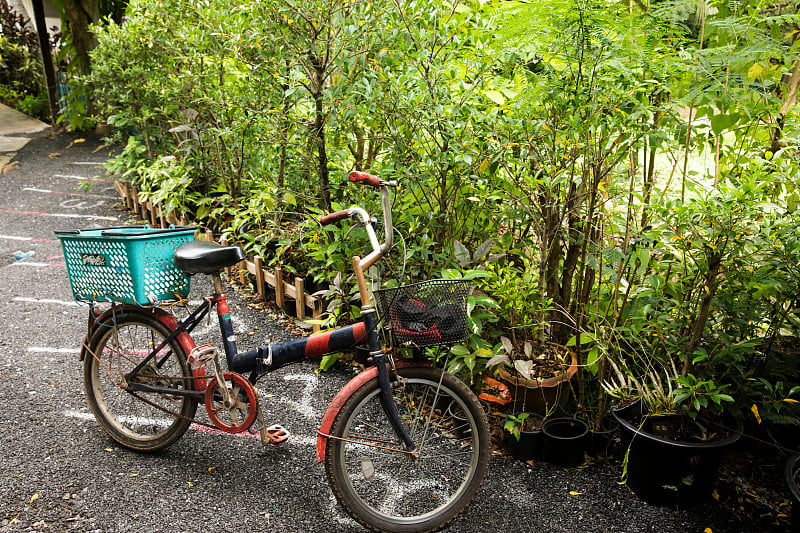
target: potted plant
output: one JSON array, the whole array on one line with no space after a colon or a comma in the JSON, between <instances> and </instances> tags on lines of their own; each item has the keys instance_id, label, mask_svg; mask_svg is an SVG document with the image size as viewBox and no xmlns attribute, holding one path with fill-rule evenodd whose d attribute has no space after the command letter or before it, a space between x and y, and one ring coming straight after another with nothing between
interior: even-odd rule
<instances>
[{"instance_id":1,"label":"potted plant","mask_svg":"<svg viewBox=\"0 0 800 533\"><path fill-rule=\"evenodd\" d=\"M703 380L689 374L683 377L672 363L667 370L650 368L645 375L637 377L627 369L623 371L614 361L609 361L614 372L602 386L607 393L620 399L635 400L611 410L612 416L619 425L623 451L625 480L628 486L641 498L651 504L689 507L706 500L712 492L723 451L739 439L743 424L725 416L722 404L733 400L709 379Z\"/></svg>"},{"instance_id":2,"label":"potted plant","mask_svg":"<svg viewBox=\"0 0 800 533\"><path fill-rule=\"evenodd\" d=\"M513 400L514 411L529 411L544 415L550 415L559 407L563 408L569 397L569 381L577 371L577 356L570 350L553 342L545 342L534 346L533 342L527 341L519 348L506 336L501 337L502 353L496 355L487 362L487 368L496 367L499 379L509 387Z\"/></svg>"},{"instance_id":3,"label":"potted plant","mask_svg":"<svg viewBox=\"0 0 800 533\"><path fill-rule=\"evenodd\" d=\"M516 412L507 416L503 429L505 437L505 445L511 455L522 460L540 459L544 452L544 439L542 431L544 416L536 413L524 412Z\"/></svg>"}]
</instances>

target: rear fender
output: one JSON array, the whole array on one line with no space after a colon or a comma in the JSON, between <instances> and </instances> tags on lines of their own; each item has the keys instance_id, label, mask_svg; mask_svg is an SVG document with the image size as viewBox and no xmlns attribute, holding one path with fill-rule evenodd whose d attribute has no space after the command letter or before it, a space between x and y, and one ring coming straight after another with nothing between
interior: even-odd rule
<instances>
[{"instance_id":1,"label":"rear fender","mask_svg":"<svg viewBox=\"0 0 800 533\"><path fill-rule=\"evenodd\" d=\"M364 385L372 379L377 377L377 367L372 366L357 375L346 384L339 392L329 406L324 416L320 427L317 433L317 462L324 461L331 428L343 405L360 387ZM431 365L426 362L401 360L396 362L395 366L398 368L417 367L425 367Z\"/></svg>"},{"instance_id":2,"label":"rear fender","mask_svg":"<svg viewBox=\"0 0 800 533\"><path fill-rule=\"evenodd\" d=\"M170 331L177 329L178 323L174 316L160 308L144 309L138 306L122 305L116 305L100 310L96 305L90 309L88 333L81 347L80 360L84 360L89 352L88 347L89 340L94 334L96 330L106 324L112 323L115 314L135 314L153 316ZM184 330L179 333L176 338L187 356L194 350L195 344L190 335ZM193 385L196 390L205 390L205 379L193 380ZM198 377L206 375L204 369L194 370L194 375Z\"/></svg>"}]
</instances>

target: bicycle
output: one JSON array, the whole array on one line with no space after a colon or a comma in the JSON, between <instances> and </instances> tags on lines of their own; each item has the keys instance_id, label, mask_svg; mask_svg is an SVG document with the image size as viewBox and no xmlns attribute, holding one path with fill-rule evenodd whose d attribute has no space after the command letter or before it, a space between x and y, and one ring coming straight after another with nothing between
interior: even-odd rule
<instances>
[{"instance_id":1,"label":"bicycle","mask_svg":"<svg viewBox=\"0 0 800 533\"><path fill-rule=\"evenodd\" d=\"M281 425L266 426L254 385L261 376L286 365L367 344L370 365L344 386L327 409L317 433L317 460L325 462L326 474L336 498L349 515L368 528L384 531L427 531L442 528L461 512L475 496L488 468L490 442L487 418L475 395L462 381L419 357L422 348L445 346L466 338L466 303L470 290L468 280L434 280L374 291L377 307L372 305L364 272L387 254L394 240L389 189L398 185L365 173L351 172L349 180L381 191L385 242L378 242L373 220L363 208L355 206L320 218L322 226L353 217L365 228L372 252L365 257L352 257L361 301L361 320L354 324L279 344L270 344L242 353L238 351L220 272L244 260L242 248L192 240L195 228L185 227L152 230L144 226L58 231L75 300L91 302L88 332L81 349L86 399L101 428L117 443L134 451L151 452L167 447L180 438L192 423L214 427L229 433L260 433L262 443L282 444L289 434ZM179 322L165 302L185 302L191 275L211 275L215 292ZM228 370L224 370L218 348L208 344L197 346L190 334L215 306ZM203 402L211 424L195 419L197 404ZM378 311L390 331L386 344L381 342ZM407 360L397 357L400 347L412 347L416 357Z\"/></svg>"}]
</instances>

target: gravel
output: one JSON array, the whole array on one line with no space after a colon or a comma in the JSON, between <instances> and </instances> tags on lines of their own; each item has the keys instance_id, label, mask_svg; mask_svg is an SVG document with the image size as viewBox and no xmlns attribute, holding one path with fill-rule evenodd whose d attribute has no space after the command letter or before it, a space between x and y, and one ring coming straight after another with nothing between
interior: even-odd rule
<instances>
[{"instance_id":1,"label":"gravel","mask_svg":"<svg viewBox=\"0 0 800 533\"><path fill-rule=\"evenodd\" d=\"M87 162L101 163L110 153L93 137L65 134L35 137L18 155L19 165L0 177L0 315L6 330L0 338L0 375L5 393L0 400L0 528L10 531L183 531L196 530L359 531L358 527L338 506L326 482L323 466L315 463L315 430L334 395L356 372L343 364L321 375L310 362L281 369L258 382L267 423L281 423L292 433L291 441L283 447L262 447L257 439L190 430L180 441L161 453L144 456L119 447L104 434L90 414L82 391L82 366L76 353L85 331L87 307L73 305L65 269L53 230L123 223L130 215L115 209L113 183L97 181L85 192L73 176L93 177L101 170ZM509 529L550 531L623 532L749 531L748 524L734 522L729 512L714 501L686 511L654 507L639 501L620 480L621 468L617 462L591 462L577 469L561 469L545 463L524 463L499 454L492 458L489 475L471 507L453 522L448 531L490 532ZM241 348L251 348L271 337L273 341L292 337L283 316L254 308L236 292L228 294ZM211 290L207 281L194 280L191 299L199 299ZM11 257L17 251L36 253L20 263ZM203 337L213 340L217 334L211 328ZM69 196L77 192L97 196Z\"/></svg>"}]
</instances>

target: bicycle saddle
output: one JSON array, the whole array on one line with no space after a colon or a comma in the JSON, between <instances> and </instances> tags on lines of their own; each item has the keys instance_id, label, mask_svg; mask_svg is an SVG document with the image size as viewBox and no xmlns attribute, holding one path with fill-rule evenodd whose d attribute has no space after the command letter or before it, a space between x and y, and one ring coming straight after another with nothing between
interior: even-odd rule
<instances>
[{"instance_id":1,"label":"bicycle saddle","mask_svg":"<svg viewBox=\"0 0 800 533\"><path fill-rule=\"evenodd\" d=\"M243 250L238 246L223 246L214 242L204 241L188 241L177 247L174 253L174 266L186 274L211 274L220 271L224 268L234 265L245 259Z\"/></svg>"}]
</instances>

